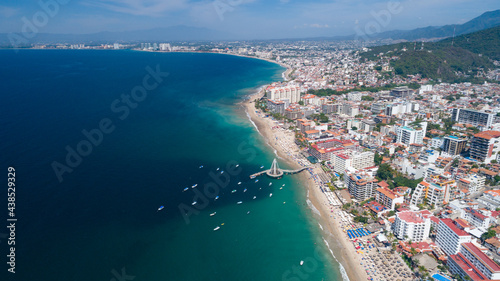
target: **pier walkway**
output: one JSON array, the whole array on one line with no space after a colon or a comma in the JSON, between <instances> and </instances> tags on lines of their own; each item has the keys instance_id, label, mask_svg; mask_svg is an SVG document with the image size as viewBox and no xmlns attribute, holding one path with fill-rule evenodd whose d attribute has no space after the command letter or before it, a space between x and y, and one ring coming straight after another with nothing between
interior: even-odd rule
<instances>
[{"instance_id":1,"label":"pier walkway","mask_svg":"<svg viewBox=\"0 0 500 281\"><path fill-rule=\"evenodd\" d=\"M293 170L280 169L279 167L276 159L274 159L270 169L261 171L250 175L250 179L251 177L252 179L261 175L266 174L271 177L275 178L279 178L283 176L285 174L294 174L299 173L311 167L303 167L299 169Z\"/></svg>"}]
</instances>

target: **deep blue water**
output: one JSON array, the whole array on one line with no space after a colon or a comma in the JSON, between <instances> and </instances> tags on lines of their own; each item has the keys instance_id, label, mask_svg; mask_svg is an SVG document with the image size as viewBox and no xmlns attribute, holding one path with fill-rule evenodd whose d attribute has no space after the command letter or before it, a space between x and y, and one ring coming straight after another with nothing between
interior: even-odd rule
<instances>
[{"instance_id":1,"label":"deep blue water","mask_svg":"<svg viewBox=\"0 0 500 281\"><path fill-rule=\"evenodd\" d=\"M113 274L124 270L127 276L138 280L340 280L338 265L327 251L313 218L305 203L305 192L294 176L275 181L262 177L257 184L247 176L271 164L273 154L236 103L263 84L280 80L283 68L265 61L224 55L179 53L168 54L127 51L35 50L0 50L1 103L0 114L0 158L5 177L9 166L16 168L16 274L7 273L7 241L0 236L1 276L2 280L128 280ZM148 68L169 74L148 79ZM78 159L73 155L67 159L68 149L86 155ZM93 132L94 144L89 141L82 130ZM6 224L6 202L2 212L2 224ZM192 211L187 221L180 209ZM295 270L301 260L306 260L305 266ZM61 178L56 175L53 165L57 165ZM141 92L145 78L148 90ZM209 192L220 195L216 202ZM198 186L183 193L184 187ZM218 184L213 175L228 186ZM138 95L136 100L130 97L132 92ZM191 206L192 200L197 200L199 205ZM0 235L8 232L2 227ZM157 212L162 204L166 208Z\"/></svg>"}]
</instances>

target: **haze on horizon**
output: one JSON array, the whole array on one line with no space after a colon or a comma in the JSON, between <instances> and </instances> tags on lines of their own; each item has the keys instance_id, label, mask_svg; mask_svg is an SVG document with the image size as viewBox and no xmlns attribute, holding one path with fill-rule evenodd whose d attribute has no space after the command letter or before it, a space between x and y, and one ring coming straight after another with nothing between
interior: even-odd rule
<instances>
[{"instance_id":1,"label":"haze on horizon","mask_svg":"<svg viewBox=\"0 0 500 281\"><path fill-rule=\"evenodd\" d=\"M52 0L31 1L25 0L13 2L4 0L0 2L0 33L20 32L25 19L32 20L34 16L43 9L40 3L60 3L45 25L39 31L45 33L58 33L75 34L94 33L104 31L129 31L182 25L207 28L235 35L239 38L254 39L292 38L347 35L356 33L356 28L365 29L370 23L377 22L380 31L412 29L422 27L464 23L485 12L499 9L498 0L405 0L401 1L321 0L308 1L304 0L127 0Z\"/></svg>"}]
</instances>

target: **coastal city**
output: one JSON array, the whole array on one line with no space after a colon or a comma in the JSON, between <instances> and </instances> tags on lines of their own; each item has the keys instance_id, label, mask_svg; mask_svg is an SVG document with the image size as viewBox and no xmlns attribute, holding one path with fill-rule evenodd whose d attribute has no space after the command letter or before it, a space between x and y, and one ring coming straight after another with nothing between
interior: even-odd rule
<instances>
[{"instance_id":1,"label":"coastal city","mask_svg":"<svg viewBox=\"0 0 500 281\"><path fill-rule=\"evenodd\" d=\"M319 209L329 231L345 249L341 258L350 268L350 273L358 280L500 280L500 99L500 69L474 72L474 78L482 79L482 83L460 82L445 82L420 75L398 75L391 63L394 58L391 52L404 51L408 48L417 48L416 44L403 45L401 49L379 54L373 61L365 58L374 42L339 41L237 42L197 43L144 43L129 45L118 44L97 46L73 45L50 46L63 49L130 49L154 52L209 52L257 58L277 63L286 68L282 81L264 86L246 101L246 110L281 159L294 168L307 168L307 179L312 207Z\"/></svg>"}]
</instances>

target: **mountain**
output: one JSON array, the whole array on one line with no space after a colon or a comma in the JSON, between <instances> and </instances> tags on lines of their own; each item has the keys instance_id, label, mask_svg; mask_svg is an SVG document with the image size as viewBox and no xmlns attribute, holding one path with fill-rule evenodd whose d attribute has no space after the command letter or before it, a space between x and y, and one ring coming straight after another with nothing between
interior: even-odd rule
<instances>
[{"instance_id":1,"label":"mountain","mask_svg":"<svg viewBox=\"0 0 500 281\"><path fill-rule=\"evenodd\" d=\"M80 43L91 44L102 44L106 43L110 44L118 42L160 42L183 41L202 41L235 39L236 35L221 32L205 28L192 27L188 26L179 25L175 26L143 30L116 32L103 32L88 34L66 34L38 33L33 36L26 36L20 33L16 35L10 34L0 34L0 46L12 45L11 37L18 41L14 41L15 45L20 46L27 46L31 44L51 44L60 43L75 44ZM32 37L32 39L27 39L27 37Z\"/></svg>"},{"instance_id":2,"label":"mountain","mask_svg":"<svg viewBox=\"0 0 500 281\"><path fill-rule=\"evenodd\" d=\"M459 25L432 26L410 30L397 30L384 32L375 34L369 38L382 39L405 40L412 41L426 39L433 39L451 37L469 33L486 29L493 27L500 26L500 10L496 10L483 13L483 14L463 24Z\"/></svg>"},{"instance_id":3,"label":"mountain","mask_svg":"<svg viewBox=\"0 0 500 281\"><path fill-rule=\"evenodd\" d=\"M436 42L419 43L409 42L373 47L367 52L360 53L361 57L370 60L377 60L382 57L388 58L393 57L398 57L390 63L393 68L395 73L402 76L420 74L425 78L430 78L435 80L440 79L445 82L455 82L465 79L473 79L474 75L484 69L490 69L495 67L490 59L499 59L500 39L500 26L451 38L446 39Z\"/></svg>"}]
</instances>

